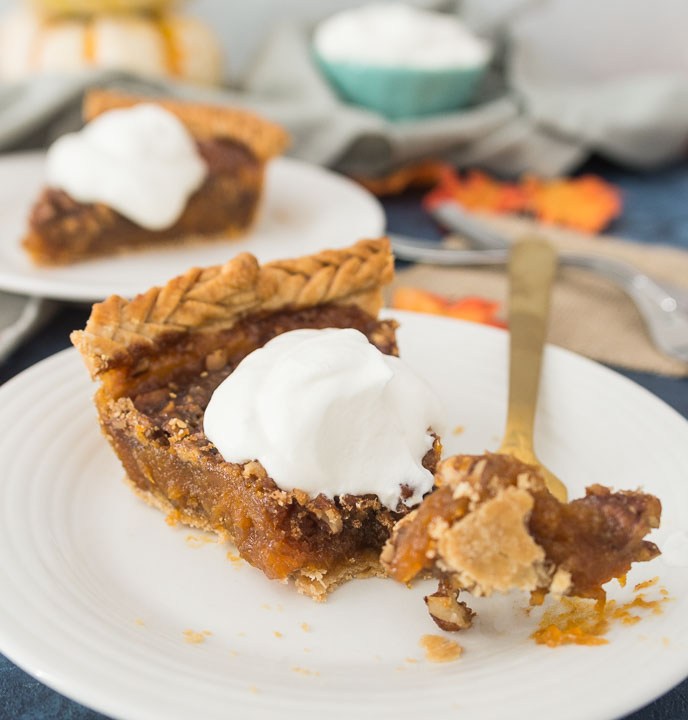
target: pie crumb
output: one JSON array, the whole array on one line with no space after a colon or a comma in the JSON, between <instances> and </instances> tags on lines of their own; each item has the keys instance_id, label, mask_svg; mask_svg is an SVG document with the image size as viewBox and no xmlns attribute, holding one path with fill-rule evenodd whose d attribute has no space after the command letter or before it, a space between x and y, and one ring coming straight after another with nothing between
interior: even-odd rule
<instances>
[{"instance_id":1,"label":"pie crumb","mask_svg":"<svg viewBox=\"0 0 688 720\"><path fill-rule=\"evenodd\" d=\"M208 636L212 635L211 631L205 630L198 632L188 629L183 631L183 635L186 642L192 644L200 644L204 642Z\"/></svg>"},{"instance_id":2,"label":"pie crumb","mask_svg":"<svg viewBox=\"0 0 688 720\"><path fill-rule=\"evenodd\" d=\"M465 427L462 425L458 425L453 429L452 433L455 435L460 435L465 431Z\"/></svg>"},{"instance_id":3,"label":"pie crumb","mask_svg":"<svg viewBox=\"0 0 688 720\"><path fill-rule=\"evenodd\" d=\"M304 621L301 625L301 629L305 632L310 632L311 630L311 628L309 624L305 622Z\"/></svg>"},{"instance_id":4,"label":"pie crumb","mask_svg":"<svg viewBox=\"0 0 688 720\"><path fill-rule=\"evenodd\" d=\"M275 630L273 633L276 638L281 638L283 637L283 633L280 632Z\"/></svg>"},{"instance_id":5,"label":"pie crumb","mask_svg":"<svg viewBox=\"0 0 688 720\"><path fill-rule=\"evenodd\" d=\"M196 535L190 534L186 536L185 540L188 545L193 548L198 548L208 544L212 544L217 543L217 538L213 536L209 535Z\"/></svg>"},{"instance_id":6,"label":"pie crumb","mask_svg":"<svg viewBox=\"0 0 688 720\"><path fill-rule=\"evenodd\" d=\"M644 613L661 614L665 603L669 601L668 593L662 592L665 588L659 588L659 598L649 599L640 590L653 586L657 578L635 586L633 599L623 603L612 600L606 602L598 602L581 598L562 598L557 605L545 611L540 621L538 629L531 636L536 643L554 647L568 644L589 645L602 645L610 642L604 637L614 621L624 625L635 625L643 619Z\"/></svg>"},{"instance_id":7,"label":"pie crumb","mask_svg":"<svg viewBox=\"0 0 688 720\"><path fill-rule=\"evenodd\" d=\"M134 621L137 626L141 626L141 627L145 626L145 624L144 620L140 618L136 618Z\"/></svg>"},{"instance_id":8,"label":"pie crumb","mask_svg":"<svg viewBox=\"0 0 688 720\"><path fill-rule=\"evenodd\" d=\"M460 657L463 651L463 647L456 642L442 636L434 635L423 635L420 640L420 645L425 649L426 659L431 662L437 662L437 663L454 661Z\"/></svg>"},{"instance_id":9,"label":"pie crumb","mask_svg":"<svg viewBox=\"0 0 688 720\"><path fill-rule=\"evenodd\" d=\"M652 578L643 582L637 583L634 587L634 591L638 591L644 589L646 589L655 585L656 585L659 580L658 575Z\"/></svg>"},{"instance_id":10,"label":"pie crumb","mask_svg":"<svg viewBox=\"0 0 688 720\"><path fill-rule=\"evenodd\" d=\"M293 672L306 676L319 676L320 674L318 671L314 671L303 667L295 666L291 668Z\"/></svg>"}]
</instances>

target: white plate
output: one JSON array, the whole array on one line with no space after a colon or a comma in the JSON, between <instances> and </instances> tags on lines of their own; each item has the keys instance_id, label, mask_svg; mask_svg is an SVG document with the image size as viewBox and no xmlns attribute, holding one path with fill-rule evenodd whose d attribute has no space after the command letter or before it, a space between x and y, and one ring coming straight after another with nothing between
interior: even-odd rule
<instances>
[{"instance_id":1,"label":"white plate","mask_svg":"<svg viewBox=\"0 0 688 720\"><path fill-rule=\"evenodd\" d=\"M0 651L60 692L112 716L131 719L340 717L506 719L556 717L560 720L612 718L642 706L688 675L688 569L668 567L661 558L634 569L624 590L613 582L612 597L631 598L634 583L658 575L672 598L661 615L650 615L636 626L612 628L606 646L548 648L529 640L536 619L522 612L527 600L521 596L475 602L480 612L476 626L461 636L465 656L451 664L425 662L418 638L438 631L428 617L421 598L428 585L411 589L388 580L353 581L335 592L326 604L317 604L245 564L228 561L225 546L199 541L199 533L167 526L160 514L136 498L122 481L122 470L99 431L90 398L94 389L76 351L65 351L29 369L0 390ZM688 527L688 423L654 396L612 372L563 350L547 349L537 444L542 456L578 496L586 484L600 482L630 489L641 485L660 496L664 504L663 528L653 538L659 542L675 529ZM446 435L447 452L495 448L505 415L506 333L442 318L399 313L401 351L445 399L451 425L464 425L464 433ZM185 642L184 630L212 632L201 645Z\"/></svg>"},{"instance_id":2,"label":"white plate","mask_svg":"<svg viewBox=\"0 0 688 720\"><path fill-rule=\"evenodd\" d=\"M113 294L130 297L186 271L189 267L221 264L239 252L250 251L262 262L313 253L331 247L348 246L358 239L382 235L385 227L384 212L375 198L360 186L344 177L324 169L288 158L274 159L268 167L264 198L256 226L250 234L241 239L146 250L54 268L35 268L19 245L25 231L28 213L42 186L44 159L43 153L27 153L0 157L0 243L0 288L8 291L66 300L94 302Z\"/></svg>"}]
</instances>

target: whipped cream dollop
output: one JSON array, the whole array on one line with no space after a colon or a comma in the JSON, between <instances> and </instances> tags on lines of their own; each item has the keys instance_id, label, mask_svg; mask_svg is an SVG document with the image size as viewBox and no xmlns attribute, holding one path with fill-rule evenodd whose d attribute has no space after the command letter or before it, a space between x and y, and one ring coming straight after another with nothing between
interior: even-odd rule
<instances>
[{"instance_id":1,"label":"whipped cream dollop","mask_svg":"<svg viewBox=\"0 0 688 720\"><path fill-rule=\"evenodd\" d=\"M207 166L197 149L194 139L178 118L158 105L143 103L130 108L113 110L102 114L86 125L81 131L61 136L47 151L46 180L49 186L62 190L80 203L104 203L137 224L150 230L161 230L172 226L182 214L190 197L206 179Z\"/></svg>"},{"instance_id":2,"label":"whipped cream dollop","mask_svg":"<svg viewBox=\"0 0 688 720\"><path fill-rule=\"evenodd\" d=\"M282 490L299 489L314 497L321 493L329 498L346 495L375 494L387 508L396 509L400 501L411 507L433 487L433 475L421 465L423 457L434 443L429 428L441 433L444 424L442 407L427 384L399 358L384 355L355 329L303 329L283 333L247 356L216 389L205 412L204 431L226 461L240 463L258 460ZM407 487L408 497L402 497L402 485Z\"/></svg>"},{"instance_id":3,"label":"whipped cream dollop","mask_svg":"<svg viewBox=\"0 0 688 720\"><path fill-rule=\"evenodd\" d=\"M313 40L316 51L324 60L368 64L378 66L391 66L430 69L441 69L478 66L486 62L490 54L490 45L472 34L459 19L452 15L428 11L397 3L368 5L336 14L321 23L316 29Z\"/></svg>"}]
</instances>

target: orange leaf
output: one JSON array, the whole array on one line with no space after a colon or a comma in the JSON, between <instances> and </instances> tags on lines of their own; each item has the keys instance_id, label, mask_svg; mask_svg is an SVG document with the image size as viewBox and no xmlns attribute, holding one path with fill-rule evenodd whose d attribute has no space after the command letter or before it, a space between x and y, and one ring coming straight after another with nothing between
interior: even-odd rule
<instances>
[{"instance_id":1,"label":"orange leaf","mask_svg":"<svg viewBox=\"0 0 688 720\"><path fill-rule=\"evenodd\" d=\"M481 171L471 171L463 179L452 170L448 170L442 173L439 183L424 199L426 206L431 207L448 200L453 200L469 210L480 210L496 212L515 212L524 209L526 199L522 191L517 185L496 180Z\"/></svg>"},{"instance_id":2,"label":"orange leaf","mask_svg":"<svg viewBox=\"0 0 688 720\"><path fill-rule=\"evenodd\" d=\"M445 313L449 316L470 321L502 327L507 327L504 323L496 318L500 308L500 303L475 296L468 296L463 298L449 303L446 308Z\"/></svg>"},{"instance_id":3,"label":"orange leaf","mask_svg":"<svg viewBox=\"0 0 688 720\"><path fill-rule=\"evenodd\" d=\"M475 296L469 296L455 300L451 300L443 296L425 290L408 287L400 287L395 290L392 301L392 307L399 309L445 316L500 327L506 327L504 323L496 317L500 308L500 303Z\"/></svg>"},{"instance_id":4,"label":"orange leaf","mask_svg":"<svg viewBox=\"0 0 688 720\"><path fill-rule=\"evenodd\" d=\"M433 160L426 160L404 166L383 176L373 177L354 176L353 178L376 196L385 196L398 194L411 187L429 187L436 184L445 170L452 172L451 167L441 161Z\"/></svg>"},{"instance_id":5,"label":"orange leaf","mask_svg":"<svg viewBox=\"0 0 688 720\"><path fill-rule=\"evenodd\" d=\"M618 190L600 178L590 175L572 179L563 179L546 182L530 177L523 178L523 186L528 198L528 209L540 221L569 227L587 232L595 233L601 231L621 212L622 204L621 196Z\"/></svg>"},{"instance_id":6,"label":"orange leaf","mask_svg":"<svg viewBox=\"0 0 688 720\"><path fill-rule=\"evenodd\" d=\"M392 307L402 310L407 310L432 314L444 314L446 304L446 300L442 296L434 294L424 290L408 287L398 287L394 292L392 302Z\"/></svg>"},{"instance_id":7,"label":"orange leaf","mask_svg":"<svg viewBox=\"0 0 688 720\"><path fill-rule=\"evenodd\" d=\"M424 207L431 209L444 202L452 201L469 210L499 213L521 213L530 214L542 222L556 224L588 232L599 232L621 213L622 201L620 193L616 188L597 176L589 175L571 179L543 180L532 176L524 176L518 183L513 183L497 180L480 171L471 171L462 176L449 168L443 168L436 185L423 199Z\"/></svg>"}]
</instances>

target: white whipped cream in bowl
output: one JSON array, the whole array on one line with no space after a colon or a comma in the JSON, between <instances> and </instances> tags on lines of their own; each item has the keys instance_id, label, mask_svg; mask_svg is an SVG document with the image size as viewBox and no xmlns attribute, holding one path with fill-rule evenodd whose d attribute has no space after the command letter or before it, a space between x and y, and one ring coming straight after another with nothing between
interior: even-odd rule
<instances>
[{"instance_id":1,"label":"white whipped cream in bowl","mask_svg":"<svg viewBox=\"0 0 688 720\"><path fill-rule=\"evenodd\" d=\"M46 181L49 186L62 190L78 202L105 204L140 226L153 231L171 227L183 213L190 197L206 179L208 170L191 134L176 116L156 104L142 103L131 108L111 110L95 118L80 131L62 136L48 149L46 163Z\"/></svg>"},{"instance_id":2,"label":"white whipped cream in bowl","mask_svg":"<svg viewBox=\"0 0 688 720\"><path fill-rule=\"evenodd\" d=\"M423 456L433 447L434 437L430 428L441 434L445 424L443 408L425 381L398 358L382 354L361 332L353 329L301 330L283 333L247 356L215 391L205 412L204 432L227 462L243 463L258 460L280 489L287 490L299 489L314 497L320 494L332 499L346 495L375 494L388 509L396 510L401 502L411 508L433 487L433 474L422 465Z\"/></svg>"},{"instance_id":3,"label":"white whipped cream in bowl","mask_svg":"<svg viewBox=\"0 0 688 720\"><path fill-rule=\"evenodd\" d=\"M490 44L473 34L455 15L424 10L395 2L367 5L338 13L319 24L313 35L313 52L317 63L332 87L343 100L376 111L390 120L402 120L457 110L472 101L492 55Z\"/></svg>"},{"instance_id":4,"label":"white whipped cream in bowl","mask_svg":"<svg viewBox=\"0 0 688 720\"><path fill-rule=\"evenodd\" d=\"M374 3L338 13L322 22L315 31L313 41L316 51L326 60L392 67L403 67L432 70L474 67L481 65L490 58L490 45L476 36L455 15L429 11L398 3Z\"/></svg>"}]
</instances>

